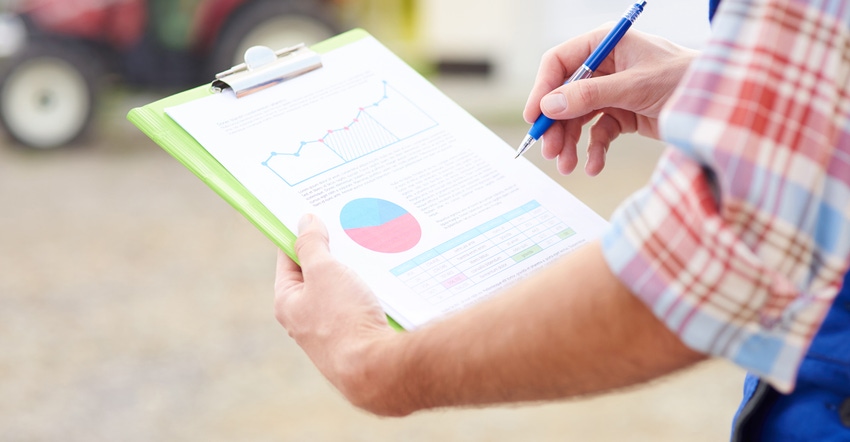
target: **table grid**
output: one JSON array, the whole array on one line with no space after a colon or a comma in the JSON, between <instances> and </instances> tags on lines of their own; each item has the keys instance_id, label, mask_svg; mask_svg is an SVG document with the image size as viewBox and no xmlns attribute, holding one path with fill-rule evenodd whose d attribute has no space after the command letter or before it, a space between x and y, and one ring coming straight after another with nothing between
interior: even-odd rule
<instances>
[{"instance_id":1,"label":"table grid","mask_svg":"<svg viewBox=\"0 0 850 442\"><path fill-rule=\"evenodd\" d=\"M534 200L466 232L392 269L391 273L397 277L416 293L433 304L441 303L487 280L493 276L575 235L575 231Z\"/></svg>"}]
</instances>

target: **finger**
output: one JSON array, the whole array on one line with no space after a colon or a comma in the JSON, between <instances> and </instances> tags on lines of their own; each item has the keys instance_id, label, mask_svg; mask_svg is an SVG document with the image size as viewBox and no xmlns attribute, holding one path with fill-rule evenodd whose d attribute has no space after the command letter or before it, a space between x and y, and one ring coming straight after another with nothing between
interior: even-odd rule
<instances>
[{"instance_id":1,"label":"finger","mask_svg":"<svg viewBox=\"0 0 850 442\"><path fill-rule=\"evenodd\" d=\"M543 145L541 152L545 159L553 159L557 158L556 167L560 174L567 175L571 173L575 168L578 162L576 151L578 138L565 133L566 122L558 122L552 125L548 131L543 134Z\"/></svg>"},{"instance_id":2,"label":"finger","mask_svg":"<svg viewBox=\"0 0 850 442\"><path fill-rule=\"evenodd\" d=\"M562 174L568 174L575 166L570 167L573 158L577 164L575 156L576 149L581 136L583 126L594 119L598 113L593 113L575 119L556 121L544 136L548 140L542 144L541 153L545 159L550 160L560 156L563 151L569 150L566 157L561 158L562 164L559 170Z\"/></svg>"},{"instance_id":3,"label":"finger","mask_svg":"<svg viewBox=\"0 0 850 442\"><path fill-rule=\"evenodd\" d=\"M563 83L568 78L564 67L557 62L557 57L549 52L544 54L537 76L524 108L523 115L524 120L530 124L534 122L542 112L540 105L540 100Z\"/></svg>"},{"instance_id":4,"label":"finger","mask_svg":"<svg viewBox=\"0 0 850 442\"><path fill-rule=\"evenodd\" d=\"M604 169L607 152L611 142L619 136L622 132L622 128L618 120L610 114L605 113L591 126L590 133L590 138L587 151L587 161L585 165L585 170L588 175L595 176Z\"/></svg>"},{"instance_id":5,"label":"finger","mask_svg":"<svg viewBox=\"0 0 850 442\"><path fill-rule=\"evenodd\" d=\"M600 28L569 40L549 50L543 55L534 84L527 100L523 113L523 117L527 123L532 123L541 114L540 101L544 96L563 84L584 61L607 33L608 28Z\"/></svg>"},{"instance_id":6,"label":"finger","mask_svg":"<svg viewBox=\"0 0 850 442\"><path fill-rule=\"evenodd\" d=\"M571 144L569 136L564 131L564 127L566 122L556 121L542 136L541 154L545 160L551 160L557 158L564 149L569 149ZM575 148L574 142L572 147Z\"/></svg>"},{"instance_id":7,"label":"finger","mask_svg":"<svg viewBox=\"0 0 850 442\"><path fill-rule=\"evenodd\" d=\"M563 120L565 138L569 140L570 143L577 145L582 135L583 127L588 123L594 120L601 112L597 111L582 116L577 118L567 120Z\"/></svg>"},{"instance_id":8,"label":"finger","mask_svg":"<svg viewBox=\"0 0 850 442\"><path fill-rule=\"evenodd\" d=\"M559 155L562 149L575 148L582 134L582 130L583 126L594 119L597 113L592 113L578 118L567 120L556 120L544 134L544 138L549 141L543 145L542 154L545 159L549 160L553 159Z\"/></svg>"},{"instance_id":9,"label":"finger","mask_svg":"<svg viewBox=\"0 0 850 442\"><path fill-rule=\"evenodd\" d=\"M576 148L574 147L570 149L564 149L558 157L557 162L557 168L559 173L563 175L568 175L572 173L577 165L578 161Z\"/></svg>"},{"instance_id":10,"label":"finger","mask_svg":"<svg viewBox=\"0 0 850 442\"><path fill-rule=\"evenodd\" d=\"M299 222L299 233L295 245L295 251L301 265L302 273L308 273L310 269L318 266L330 259L329 242L327 229L318 217L311 214L305 214Z\"/></svg>"},{"instance_id":11,"label":"finger","mask_svg":"<svg viewBox=\"0 0 850 442\"><path fill-rule=\"evenodd\" d=\"M550 118L559 120L575 118L606 108L618 108L633 111L642 106L644 101L643 92L632 87L634 77L625 72L575 81L559 87L541 99L541 111Z\"/></svg>"},{"instance_id":12,"label":"finger","mask_svg":"<svg viewBox=\"0 0 850 442\"><path fill-rule=\"evenodd\" d=\"M277 320L284 328L288 328L289 322L288 318L289 310L287 306L288 302L298 293L298 288L303 286L303 277L300 267L286 254L282 250L278 250L276 273L274 287L274 315Z\"/></svg>"},{"instance_id":13,"label":"finger","mask_svg":"<svg viewBox=\"0 0 850 442\"><path fill-rule=\"evenodd\" d=\"M278 250L275 281L275 292L278 293L286 292L296 285L303 283L303 275L299 266L286 254L282 250Z\"/></svg>"}]
</instances>

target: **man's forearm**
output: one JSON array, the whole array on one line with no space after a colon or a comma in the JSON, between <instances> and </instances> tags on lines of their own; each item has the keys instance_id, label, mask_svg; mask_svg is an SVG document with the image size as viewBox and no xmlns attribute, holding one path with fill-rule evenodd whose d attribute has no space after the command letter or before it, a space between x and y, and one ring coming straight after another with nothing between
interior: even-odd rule
<instances>
[{"instance_id":1,"label":"man's forearm","mask_svg":"<svg viewBox=\"0 0 850 442\"><path fill-rule=\"evenodd\" d=\"M689 365L705 357L686 347L636 298L612 274L605 263L598 243L593 242L498 296L447 319L415 331L382 338L364 352L355 376L348 379L342 390L358 405L379 414L402 415L421 409L437 407L555 399L599 392L643 382Z\"/></svg>"}]
</instances>

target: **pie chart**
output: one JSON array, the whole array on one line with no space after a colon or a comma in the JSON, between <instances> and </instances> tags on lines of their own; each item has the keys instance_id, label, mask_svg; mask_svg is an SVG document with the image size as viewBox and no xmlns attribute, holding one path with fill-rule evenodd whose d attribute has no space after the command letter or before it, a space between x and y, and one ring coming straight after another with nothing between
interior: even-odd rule
<instances>
[{"instance_id":1,"label":"pie chart","mask_svg":"<svg viewBox=\"0 0 850 442\"><path fill-rule=\"evenodd\" d=\"M374 198L363 198L350 201L342 209L340 215L340 223L346 234L356 243L369 250L384 253L397 253L409 250L419 242L422 233L420 224L410 213L398 205L386 200Z\"/></svg>"}]
</instances>

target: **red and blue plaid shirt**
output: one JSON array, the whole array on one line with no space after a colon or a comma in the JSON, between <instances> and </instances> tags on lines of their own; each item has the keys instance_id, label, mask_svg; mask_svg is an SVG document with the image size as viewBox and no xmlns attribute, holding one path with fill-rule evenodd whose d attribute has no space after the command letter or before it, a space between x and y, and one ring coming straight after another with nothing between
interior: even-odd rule
<instances>
[{"instance_id":1,"label":"red and blue plaid shirt","mask_svg":"<svg viewBox=\"0 0 850 442\"><path fill-rule=\"evenodd\" d=\"M727 358L786 392L793 390L800 363L830 306L850 265L850 59L850 0L724 0L713 20L712 36L702 54L696 59L662 114L662 138L669 144L648 185L619 207L603 240L605 258L614 272L682 341L698 351Z\"/></svg>"}]
</instances>

